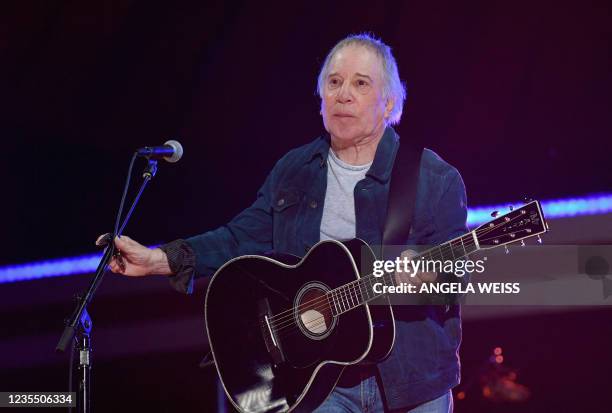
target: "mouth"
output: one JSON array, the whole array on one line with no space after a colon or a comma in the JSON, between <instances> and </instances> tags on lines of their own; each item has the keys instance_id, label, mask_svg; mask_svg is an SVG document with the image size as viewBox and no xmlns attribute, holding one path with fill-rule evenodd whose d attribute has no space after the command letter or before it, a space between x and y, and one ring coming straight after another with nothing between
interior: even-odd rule
<instances>
[{"instance_id":1,"label":"mouth","mask_svg":"<svg viewBox=\"0 0 612 413\"><path fill-rule=\"evenodd\" d=\"M341 118L347 118L354 117L353 115L345 113L335 113L333 116Z\"/></svg>"}]
</instances>

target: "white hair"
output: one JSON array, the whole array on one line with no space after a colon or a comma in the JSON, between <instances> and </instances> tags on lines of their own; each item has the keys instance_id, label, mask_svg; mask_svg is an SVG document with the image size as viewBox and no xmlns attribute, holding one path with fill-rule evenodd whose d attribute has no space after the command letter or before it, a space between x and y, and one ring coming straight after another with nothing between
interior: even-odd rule
<instances>
[{"instance_id":1,"label":"white hair","mask_svg":"<svg viewBox=\"0 0 612 413\"><path fill-rule=\"evenodd\" d=\"M406 91L405 86L400 80L396 61L391 51L391 48L379 39L365 33L361 34L351 35L338 42L329 52L321 68L317 81L317 90L320 97L323 98L323 90L326 79L329 73L329 66L332 59L338 51L348 46L355 45L364 47L373 52L380 58L382 64L383 90L383 98L392 100L394 104L389 116L388 123L392 125L399 123L402 115L403 107L406 96Z\"/></svg>"}]
</instances>

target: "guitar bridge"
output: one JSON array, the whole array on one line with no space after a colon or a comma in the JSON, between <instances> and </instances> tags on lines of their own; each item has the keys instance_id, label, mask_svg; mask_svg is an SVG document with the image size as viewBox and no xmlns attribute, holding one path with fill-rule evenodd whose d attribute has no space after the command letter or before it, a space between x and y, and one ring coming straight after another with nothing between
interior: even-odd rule
<instances>
[{"instance_id":1,"label":"guitar bridge","mask_svg":"<svg viewBox=\"0 0 612 413\"><path fill-rule=\"evenodd\" d=\"M271 311L268 299L265 298L258 301L258 306L259 318L261 327L261 331L266 348L272 359L274 364L278 365L285 362L286 360L278 340L275 333L270 319L271 315Z\"/></svg>"}]
</instances>

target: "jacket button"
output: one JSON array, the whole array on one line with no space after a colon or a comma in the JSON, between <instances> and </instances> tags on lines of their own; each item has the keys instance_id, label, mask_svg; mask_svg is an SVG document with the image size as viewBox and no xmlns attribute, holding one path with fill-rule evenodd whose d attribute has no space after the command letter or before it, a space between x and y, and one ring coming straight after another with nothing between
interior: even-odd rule
<instances>
[{"instance_id":1,"label":"jacket button","mask_svg":"<svg viewBox=\"0 0 612 413\"><path fill-rule=\"evenodd\" d=\"M316 208L318 204L317 203L315 200L312 200L310 203L310 207L314 209L315 208Z\"/></svg>"},{"instance_id":2,"label":"jacket button","mask_svg":"<svg viewBox=\"0 0 612 413\"><path fill-rule=\"evenodd\" d=\"M286 199L282 198L277 201L277 205L280 206L284 205L285 201L285 200Z\"/></svg>"}]
</instances>

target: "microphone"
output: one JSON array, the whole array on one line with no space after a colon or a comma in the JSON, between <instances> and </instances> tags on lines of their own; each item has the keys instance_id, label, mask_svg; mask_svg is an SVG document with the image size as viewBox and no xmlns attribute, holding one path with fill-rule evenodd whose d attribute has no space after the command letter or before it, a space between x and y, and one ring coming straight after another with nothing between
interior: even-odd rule
<instances>
[{"instance_id":1,"label":"microphone","mask_svg":"<svg viewBox=\"0 0 612 413\"><path fill-rule=\"evenodd\" d=\"M145 147L137 149L137 155L140 156L155 159L160 159L162 158L170 163L174 163L180 160L183 154L183 147L178 141L174 140L168 140L163 146Z\"/></svg>"}]
</instances>

